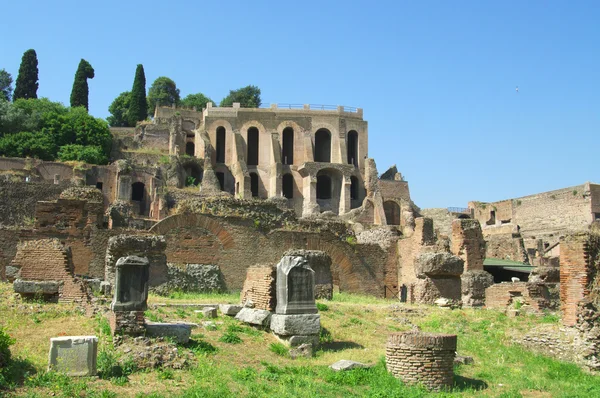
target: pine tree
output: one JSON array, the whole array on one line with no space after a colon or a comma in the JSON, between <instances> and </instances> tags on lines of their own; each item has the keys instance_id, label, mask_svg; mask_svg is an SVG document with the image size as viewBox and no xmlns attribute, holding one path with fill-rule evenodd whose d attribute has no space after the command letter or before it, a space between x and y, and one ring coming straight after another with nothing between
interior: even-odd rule
<instances>
[{"instance_id":1,"label":"pine tree","mask_svg":"<svg viewBox=\"0 0 600 398\"><path fill-rule=\"evenodd\" d=\"M130 126L135 126L138 121L146 120L147 115L147 109L148 105L147 103L145 86L146 84L144 69L142 64L138 64L136 70L134 81L131 93L128 115L128 121Z\"/></svg>"},{"instance_id":2,"label":"pine tree","mask_svg":"<svg viewBox=\"0 0 600 398\"><path fill-rule=\"evenodd\" d=\"M76 73L70 99L71 108L72 107L84 106L88 111L88 100L89 90L87 81L88 77L90 79L94 78L94 70L92 66L85 60L81 59Z\"/></svg>"},{"instance_id":3,"label":"pine tree","mask_svg":"<svg viewBox=\"0 0 600 398\"><path fill-rule=\"evenodd\" d=\"M20 98L29 99L33 98L33 99L37 98L38 80L38 63L36 51L30 48L23 55L21 62L13 96L13 100L16 100Z\"/></svg>"}]
</instances>

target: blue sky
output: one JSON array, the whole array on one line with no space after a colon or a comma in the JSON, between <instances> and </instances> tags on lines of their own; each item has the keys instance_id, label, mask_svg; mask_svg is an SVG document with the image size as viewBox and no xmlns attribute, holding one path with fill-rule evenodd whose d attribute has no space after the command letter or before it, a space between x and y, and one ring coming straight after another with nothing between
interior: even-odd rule
<instances>
[{"instance_id":1,"label":"blue sky","mask_svg":"<svg viewBox=\"0 0 600 398\"><path fill-rule=\"evenodd\" d=\"M251 84L261 87L263 102L333 104L362 107L369 124L369 157L374 157L381 173L394 163L407 179L414 202L421 207L465 206L469 200L493 201L576 185L588 181L600 181L600 1L398 1L342 2L324 1L280 2L114 1L62 1L50 2L19 0L3 4L3 39L0 43L0 65L16 77L23 52L34 47L39 58L39 95L68 104L75 71L81 57L91 62L97 74L90 82L90 112L97 117L107 117L109 104L122 91L131 90L136 64L144 64L148 86L158 76L171 76L184 95L201 92L218 101L232 89Z\"/></svg>"}]
</instances>

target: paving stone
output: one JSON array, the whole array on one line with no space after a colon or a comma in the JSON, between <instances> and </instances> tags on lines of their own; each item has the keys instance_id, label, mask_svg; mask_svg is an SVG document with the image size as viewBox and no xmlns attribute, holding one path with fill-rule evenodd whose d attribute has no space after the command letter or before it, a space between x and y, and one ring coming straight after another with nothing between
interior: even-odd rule
<instances>
[{"instance_id":1,"label":"paving stone","mask_svg":"<svg viewBox=\"0 0 600 398\"><path fill-rule=\"evenodd\" d=\"M350 360L340 360L329 366L332 370L337 371L349 370L357 368L367 368L370 366L365 364L358 362Z\"/></svg>"},{"instance_id":2,"label":"paving stone","mask_svg":"<svg viewBox=\"0 0 600 398\"><path fill-rule=\"evenodd\" d=\"M161 323L146 321L145 328L146 326L146 335L153 337L171 337L177 343L184 344L188 342L191 334L191 325L182 323Z\"/></svg>"},{"instance_id":3,"label":"paving stone","mask_svg":"<svg viewBox=\"0 0 600 398\"><path fill-rule=\"evenodd\" d=\"M234 316L238 314L242 308L242 306L237 305L221 304L220 306L219 304L219 309L223 315Z\"/></svg>"},{"instance_id":4,"label":"paving stone","mask_svg":"<svg viewBox=\"0 0 600 398\"><path fill-rule=\"evenodd\" d=\"M270 311L248 308L245 307L241 309L235 317L238 320L242 322L257 326L268 327L270 322L271 315Z\"/></svg>"}]
</instances>

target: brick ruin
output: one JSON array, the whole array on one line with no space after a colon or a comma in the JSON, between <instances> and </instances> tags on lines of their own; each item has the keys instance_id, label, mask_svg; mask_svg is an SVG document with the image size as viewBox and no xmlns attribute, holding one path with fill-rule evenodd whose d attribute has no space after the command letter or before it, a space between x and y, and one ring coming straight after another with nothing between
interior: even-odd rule
<instances>
[{"instance_id":1,"label":"brick ruin","mask_svg":"<svg viewBox=\"0 0 600 398\"><path fill-rule=\"evenodd\" d=\"M276 278L276 268L272 265L256 265L248 268L245 281L241 293L241 301L243 305L247 305L253 308L271 311L275 311L276 301L276 288L275 284Z\"/></svg>"}]
</instances>

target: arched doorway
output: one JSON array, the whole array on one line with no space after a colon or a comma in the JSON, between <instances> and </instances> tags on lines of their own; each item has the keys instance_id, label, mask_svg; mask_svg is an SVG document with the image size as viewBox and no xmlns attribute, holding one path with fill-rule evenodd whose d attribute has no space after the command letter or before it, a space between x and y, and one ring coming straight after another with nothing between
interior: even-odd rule
<instances>
[{"instance_id":1,"label":"arched doorway","mask_svg":"<svg viewBox=\"0 0 600 398\"><path fill-rule=\"evenodd\" d=\"M259 130L255 127L250 127L247 132L247 165L251 166L252 165L258 165L259 155Z\"/></svg>"},{"instance_id":2,"label":"arched doorway","mask_svg":"<svg viewBox=\"0 0 600 398\"><path fill-rule=\"evenodd\" d=\"M354 166L358 166L358 133L352 129L348 134L347 139L347 158L348 164L353 164Z\"/></svg>"},{"instance_id":3,"label":"arched doorway","mask_svg":"<svg viewBox=\"0 0 600 398\"><path fill-rule=\"evenodd\" d=\"M191 156L195 156L195 144L192 142L187 142L186 145L186 155Z\"/></svg>"},{"instance_id":4,"label":"arched doorway","mask_svg":"<svg viewBox=\"0 0 600 398\"><path fill-rule=\"evenodd\" d=\"M322 128L317 131L315 135L315 149L314 158L315 162L324 162L328 163L331 162L331 134L329 130Z\"/></svg>"},{"instance_id":5,"label":"arched doorway","mask_svg":"<svg viewBox=\"0 0 600 398\"><path fill-rule=\"evenodd\" d=\"M317 177L316 195L317 199L332 199L332 191L331 176L323 174L318 176Z\"/></svg>"},{"instance_id":6,"label":"arched doorway","mask_svg":"<svg viewBox=\"0 0 600 398\"><path fill-rule=\"evenodd\" d=\"M288 127L283 130L282 139L282 163L288 165L292 165L294 161L294 130L290 127Z\"/></svg>"},{"instance_id":7,"label":"arched doorway","mask_svg":"<svg viewBox=\"0 0 600 398\"><path fill-rule=\"evenodd\" d=\"M395 202L391 201L387 201L383 203L387 224L390 225L400 225L400 209L399 205Z\"/></svg>"},{"instance_id":8,"label":"arched doorway","mask_svg":"<svg viewBox=\"0 0 600 398\"><path fill-rule=\"evenodd\" d=\"M225 163L225 159L226 131L223 126L219 126L216 131L216 163Z\"/></svg>"},{"instance_id":9,"label":"arched doorway","mask_svg":"<svg viewBox=\"0 0 600 398\"><path fill-rule=\"evenodd\" d=\"M250 173L251 184L250 185L251 189L252 197L258 197L259 193L259 181L258 174L256 173Z\"/></svg>"},{"instance_id":10,"label":"arched doorway","mask_svg":"<svg viewBox=\"0 0 600 398\"><path fill-rule=\"evenodd\" d=\"M201 167L191 161L190 163L184 165L184 169L186 173L186 178L185 185L188 186L193 185L197 186L201 183L203 176L203 171Z\"/></svg>"},{"instance_id":11,"label":"arched doorway","mask_svg":"<svg viewBox=\"0 0 600 398\"><path fill-rule=\"evenodd\" d=\"M292 175L290 174L284 174L282 180L282 190L283 196L287 198L288 199L292 199L293 197L294 180Z\"/></svg>"},{"instance_id":12,"label":"arched doorway","mask_svg":"<svg viewBox=\"0 0 600 398\"><path fill-rule=\"evenodd\" d=\"M145 184L141 182L134 182L131 187L131 201L139 202L139 209L138 213L142 216L145 212L145 200L144 202L145 194Z\"/></svg>"}]
</instances>

